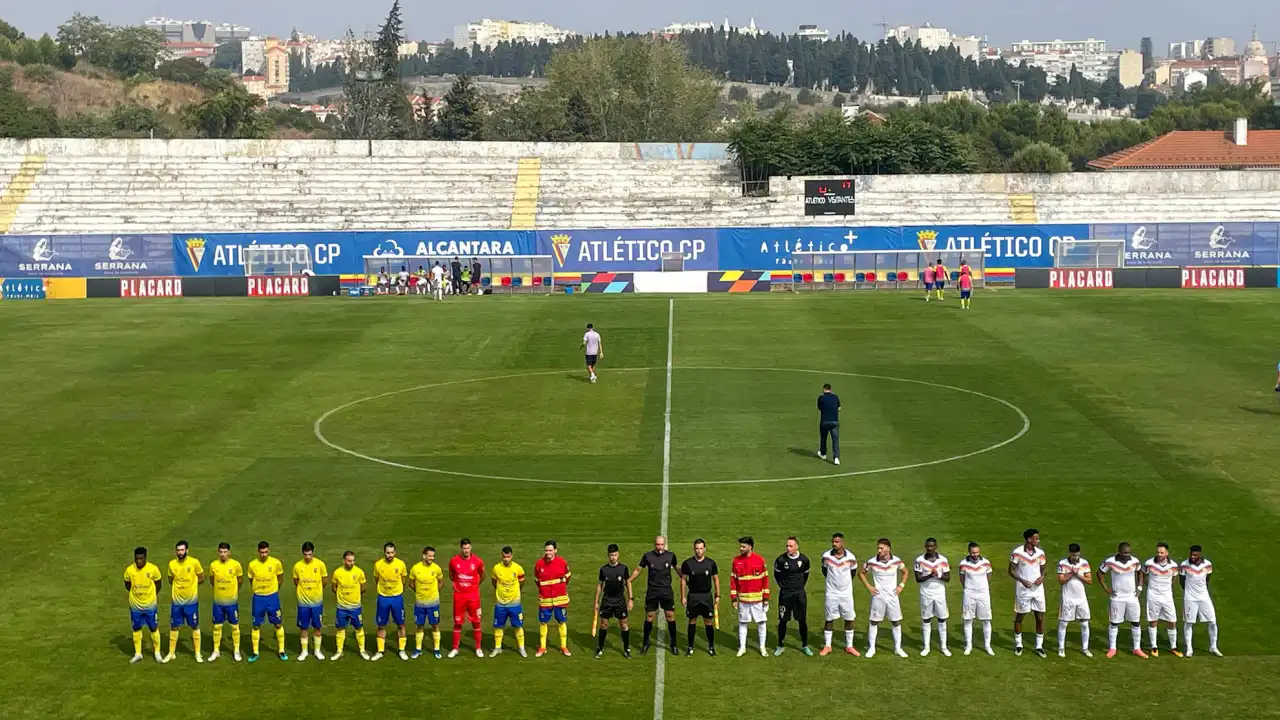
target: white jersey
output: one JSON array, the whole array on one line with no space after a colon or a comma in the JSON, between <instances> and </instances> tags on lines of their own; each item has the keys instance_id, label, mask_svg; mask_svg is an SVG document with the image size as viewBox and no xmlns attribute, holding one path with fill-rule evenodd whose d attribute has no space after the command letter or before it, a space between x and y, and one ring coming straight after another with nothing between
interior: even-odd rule
<instances>
[{"instance_id":1,"label":"white jersey","mask_svg":"<svg viewBox=\"0 0 1280 720\"><path fill-rule=\"evenodd\" d=\"M403 270L398 273L398 280L400 284L407 284L410 274L405 270Z\"/></svg>"},{"instance_id":2,"label":"white jersey","mask_svg":"<svg viewBox=\"0 0 1280 720\"><path fill-rule=\"evenodd\" d=\"M1057 574L1062 575L1074 573L1074 576L1061 586L1061 600L1063 604L1072 603L1079 604L1088 602L1085 584L1082 577L1091 572L1090 563L1081 556L1074 565L1068 558L1061 559L1057 566Z\"/></svg>"},{"instance_id":3,"label":"white jersey","mask_svg":"<svg viewBox=\"0 0 1280 720\"><path fill-rule=\"evenodd\" d=\"M900 568L904 567L903 560L892 554L887 560L882 560L877 556L873 557L864 563L864 568L872 577L873 585L879 593L892 596L896 596Z\"/></svg>"},{"instance_id":4,"label":"white jersey","mask_svg":"<svg viewBox=\"0 0 1280 720\"><path fill-rule=\"evenodd\" d=\"M1112 556L1105 559L1099 571L1111 575L1113 596L1117 598L1128 598L1137 596L1137 577L1142 565L1138 559L1132 556L1126 561L1122 561L1116 556Z\"/></svg>"},{"instance_id":5,"label":"white jersey","mask_svg":"<svg viewBox=\"0 0 1280 720\"><path fill-rule=\"evenodd\" d=\"M1149 559L1144 563L1143 570L1147 577L1148 597L1157 597L1171 602L1173 598L1173 578L1180 573L1180 566L1171 558L1166 558L1166 562L1162 564L1154 557Z\"/></svg>"},{"instance_id":6,"label":"white jersey","mask_svg":"<svg viewBox=\"0 0 1280 720\"><path fill-rule=\"evenodd\" d=\"M444 275L444 271L442 267L437 265L431 269L431 276L433 281L438 284L443 281Z\"/></svg>"},{"instance_id":7,"label":"white jersey","mask_svg":"<svg viewBox=\"0 0 1280 720\"><path fill-rule=\"evenodd\" d=\"M590 355L598 355L601 343L601 336L593 329L587 331L582 338L585 345L585 354Z\"/></svg>"},{"instance_id":8,"label":"white jersey","mask_svg":"<svg viewBox=\"0 0 1280 720\"><path fill-rule=\"evenodd\" d=\"M1011 551L1010 561L1015 567L1015 575L1017 579L1033 583L1041 577L1041 571L1047 560L1045 553L1039 546L1035 547L1032 552L1028 553L1023 545L1019 545ZM1019 582L1015 587L1015 594L1036 593L1042 591L1043 585L1028 589Z\"/></svg>"},{"instance_id":9,"label":"white jersey","mask_svg":"<svg viewBox=\"0 0 1280 720\"><path fill-rule=\"evenodd\" d=\"M979 557L976 561L967 556L960 562L959 569L963 579L963 592L965 596L989 596L989 578L993 571L990 561L984 557Z\"/></svg>"},{"instance_id":10,"label":"white jersey","mask_svg":"<svg viewBox=\"0 0 1280 720\"><path fill-rule=\"evenodd\" d=\"M1184 599L1200 601L1206 601L1210 599L1208 584L1208 577L1213 571L1212 563L1205 557L1199 565L1192 564L1190 560L1183 561L1180 566L1180 572L1184 579Z\"/></svg>"},{"instance_id":11,"label":"white jersey","mask_svg":"<svg viewBox=\"0 0 1280 720\"><path fill-rule=\"evenodd\" d=\"M945 584L941 579L942 575L949 572L950 568L948 560L944 555L938 554L933 560L929 560L923 555L916 557L913 570L917 573L929 573L929 578L919 584L921 598L945 598L946 590Z\"/></svg>"},{"instance_id":12,"label":"white jersey","mask_svg":"<svg viewBox=\"0 0 1280 720\"><path fill-rule=\"evenodd\" d=\"M831 549L820 556L825 579L826 596L831 597L851 597L853 593L853 577L857 569L857 557L846 548L842 557L836 557Z\"/></svg>"}]
</instances>

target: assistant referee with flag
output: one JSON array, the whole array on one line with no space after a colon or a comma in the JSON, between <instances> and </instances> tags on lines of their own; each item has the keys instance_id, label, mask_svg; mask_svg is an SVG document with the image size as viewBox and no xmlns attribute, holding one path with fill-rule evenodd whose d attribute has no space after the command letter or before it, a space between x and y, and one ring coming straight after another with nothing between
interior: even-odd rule
<instances>
[{"instance_id":1,"label":"assistant referee with flag","mask_svg":"<svg viewBox=\"0 0 1280 720\"><path fill-rule=\"evenodd\" d=\"M822 393L817 400L817 406L820 413L820 437L819 458L825 460L827 456L827 442L829 434L831 441L831 452L833 463L839 466L839 412L841 405L838 396L833 393L831 384L823 384Z\"/></svg>"}]
</instances>

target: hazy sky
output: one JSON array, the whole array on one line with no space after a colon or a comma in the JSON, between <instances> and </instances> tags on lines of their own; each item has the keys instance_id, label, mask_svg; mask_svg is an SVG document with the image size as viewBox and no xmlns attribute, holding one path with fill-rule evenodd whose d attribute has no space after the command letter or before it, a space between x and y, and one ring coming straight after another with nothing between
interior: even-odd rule
<instances>
[{"instance_id":1,"label":"hazy sky","mask_svg":"<svg viewBox=\"0 0 1280 720\"><path fill-rule=\"evenodd\" d=\"M1140 36L1151 35L1159 55L1170 41L1224 35L1246 42L1255 23L1262 41L1280 39L1280 4L1272 0L1234 0L1229 13L1203 0L1163 0L1158 3L1109 0L1071 0L1065 3L1040 0L969 0L955 3L936 0L862 0L856 3L808 3L805 8L776 0L648 0L640 3L599 0L479 0L459 3L402 0L403 15L409 39L430 40L449 38L455 24L481 18L539 20L582 32L653 29L670 23L703 20L720 22L727 14L732 24L745 24L753 15L759 27L775 32L794 32L799 23L814 23L833 31L846 30L865 38L878 37L880 30L872 25L882 19L894 24L932 24L960 34L987 35L994 44L1005 45L1018 40L1081 39L1092 37L1107 40L1110 48L1138 47ZM0 3L0 17L29 33L51 32L75 11L120 24L138 22L155 15L248 25L258 34L286 34L293 26L316 35L338 37L350 26L359 33L380 23L391 0L352 2L345 0L144 0L6 0Z\"/></svg>"}]
</instances>

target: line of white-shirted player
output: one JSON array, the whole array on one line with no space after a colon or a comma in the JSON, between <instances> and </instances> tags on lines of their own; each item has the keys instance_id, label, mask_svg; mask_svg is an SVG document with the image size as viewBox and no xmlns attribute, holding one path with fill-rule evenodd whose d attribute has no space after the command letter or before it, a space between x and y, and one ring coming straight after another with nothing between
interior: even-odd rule
<instances>
[{"instance_id":1,"label":"line of white-shirted player","mask_svg":"<svg viewBox=\"0 0 1280 720\"><path fill-rule=\"evenodd\" d=\"M1098 567L1100 585L1109 597L1108 657L1115 656L1119 625L1128 622L1131 627L1133 654L1145 658L1149 655L1141 647L1141 610L1139 600L1145 584L1150 655L1158 655L1158 623L1166 624L1169 651L1176 656L1193 656L1193 628L1198 622L1207 624L1210 653L1218 656L1216 612L1208 589L1213 567L1197 544L1190 547L1188 559L1180 563L1170 557L1167 544L1159 542L1154 556L1144 562L1131 555L1129 543L1124 543ZM860 566L838 533L821 559L825 580L824 655L831 653L834 620L845 620L846 653L859 655L854 645L854 577L858 578L870 594L867 658L875 656L879 623L891 622L894 651L900 658L908 655L902 648L900 594L906 587L909 567L893 553L890 541L880 538L876 555ZM1034 653L1043 658L1045 587L1047 556L1039 546L1039 533L1029 529L1024 535L1024 543L1011 550L1008 573L1015 583L1015 655L1023 652L1021 625L1024 615L1034 615L1037 623ZM932 621L937 623L940 653L950 657L947 634L948 606L946 588L951 578L951 566L946 556L937 553L937 542L930 538L912 568L918 584L923 632L922 657L931 653ZM1082 654L1092 657L1089 647L1090 606L1085 587L1094 584L1093 569L1073 542L1068 555L1057 563L1056 576L1061 588L1058 635L1058 655L1065 658L1068 623L1080 622ZM992 610L989 580L995 568L976 543L969 543L968 553L957 566L962 586L962 613L965 656L973 651L973 621L982 622L983 650L993 656L991 641ZM1175 577L1183 586L1184 651L1178 651L1176 608L1173 589ZM1109 587L1104 576L1112 578Z\"/></svg>"}]
</instances>

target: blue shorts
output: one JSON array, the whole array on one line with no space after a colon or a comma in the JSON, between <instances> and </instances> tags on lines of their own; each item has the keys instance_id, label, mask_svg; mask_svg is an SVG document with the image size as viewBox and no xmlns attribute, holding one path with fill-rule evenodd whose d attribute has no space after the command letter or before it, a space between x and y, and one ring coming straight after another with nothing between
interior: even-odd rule
<instances>
[{"instance_id":1,"label":"blue shorts","mask_svg":"<svg viewBox=\"0 0 1280 720\"><path fill-rule=\"evenodd\" d=\"M133 632L140 631L144 626L153 631L158 630L158 613L156 608L144 609L136 609L130 608L130 615Z\"/></svg>"},{"instance_id":2,"label":"blue shorts","mask_svg":"<svg viewBox=\"0 0 1280 720\"><path fill-rule=\"evenodd\" d=\"M393 597L387 597L379 595L377 599L376 610L376 626L381 627L387 625L390 618L398 627L405 624L405 618L403 597L399 596Z\"/></svg>"},{"instance_id":3,"label":"blue shorts","mask_svg":"<svg viewBox=\"0 0 1280 720\"><path fill-rule=\"evenodd\" d=\"M297 611L297 628L304 629L311 628L317 630L321 629L321 622L323 605L311 606L307 606L299 605Z\"/></svg>"},{"instance_id":4,"label":"blue shorts","mask_svg":"<svg viewBox=\"0 0 1280 720\"><path fill-rule=\"evenodd\" d=\"M523 628L523 612L521 603L511 606L496 605L494 613L493 624L494 629L504 627L509 623L512 628Z\"/></svg>"},{"instance_id":5,"label":"blue shorts","mask_svg":"<svg viewBox=\"0 0 1280 720\"><path fill-rule=\"evenodd\" d=\"M260 626L265 621L274 626L281 625L281 607L278 592L270 595L252 595L252 624L255 628Z\"/></svg>"},{"instance_id":6,"label":"blue shorts","mask_svg":"<svg viewBox=\"0 0 1280 720\"><path fill-rule=\"evenodd\" d=\"M549 623L553 615L558 623L565 623L567 620L567 613L565 607L544 608L540 606L538 619L540 623Z\"/></svg>"},{"instance_id":7,"label":"blue shorts","mask_svg":"<svg viewBox=\"0 0 1280 720\"><path fill-rule=\"evenodd\" d=\"M352 608L350 609L338 607L336 611L336 615L335 626L340 629L346 628L349 624L357 629L361 629L363 626L361 608Z\"/></svg>"},{"instance_id":8,"label":"blue shorts","mask_svg":"<svg viewBox=\"0 0 1280 720\"><path fill-rule=\"evenodd\" d=\"M960 289L960 295L961 299L966 299L970 298L971 294L971 289Z\"/></svg>"},{"instance_id":9,"label":"blue shorts","mask_svg":"<svg viewBox=\"0 0 1280 720\"><path fill-rule=\"evenodd\" d=\"M931 282L924 282L924 288L926 291L934 289L933 288L933 283Z\"/></svg>"},{"instance_id":10,"label":"blue shorts","mask_svg":"<svg viewBox=\"0 0 1280 720\"><path fill-rule=\"evenodd\" d=\"M944 288L946 280L935 280L934 284L935 288L940 290Z\"/></svg>"},{"instance_id":11,"label":"blue shorts","mask_svg":"<svg viewBox=\"0 0 1280 720\"><path fill-rule=\"evenodd\" d=\"M215 603L212 608L213 614L213 624L220 624L226 622L234 625L238 625L238 605L220 605Z\"/></svg>"},{"instance_id":12,"label":"blue shorts","mask_svg":"<svg viewBox=\"0 0 1280 720\"><path fill-rule=\"evenodd\" d=\"M415 605L414 612L414 622L419 627L423 627L428 625L433 626L439 625L440 615L440 607L438 603L437 605L423 606Z\"/></svg>"},{"instance_id":13,"label":"blue shorts","mask_svg":"<svg viewBox=\"0 0 1280 720\"><path fill-rule=\"evenodd\" d=\"M194 629L199 627L198 612L198 603L185 604L187 605L175 604L171 604L171 629L181 628L184 624Z\"/></svg>"}]
</instances>

